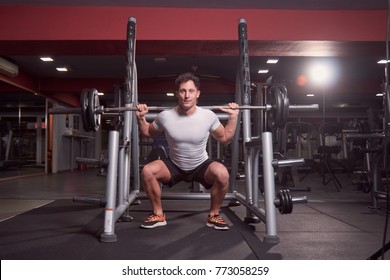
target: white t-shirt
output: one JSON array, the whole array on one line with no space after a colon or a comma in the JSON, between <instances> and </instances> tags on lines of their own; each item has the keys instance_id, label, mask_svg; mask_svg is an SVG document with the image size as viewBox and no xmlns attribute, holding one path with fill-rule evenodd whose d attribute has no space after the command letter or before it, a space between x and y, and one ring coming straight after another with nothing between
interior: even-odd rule
<instances>
[{"instance_id":1,"label":"white t-shirt","mask_svg":"<svg viewBox=\"0 0 390 280\"><path fill-rule=\"evenodd\" d=\"M216 129L221 124L216 114L210 110L199 107L196 107L196 111L190 115L179 115L176 107L169 110L164 111L158 114L152 124L156 130L163 132L164 130L169 147L169 158L181 169L187 171L192 170L208 159L208 154L206 150L207 143L210 133Z\"/></svg>"}]
</instances>

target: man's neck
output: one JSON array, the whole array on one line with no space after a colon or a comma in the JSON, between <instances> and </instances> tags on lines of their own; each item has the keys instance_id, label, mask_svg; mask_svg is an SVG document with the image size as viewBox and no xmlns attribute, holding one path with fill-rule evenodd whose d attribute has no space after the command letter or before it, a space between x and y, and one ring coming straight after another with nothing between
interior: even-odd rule
<instances>
[{"instance_id":1,"label":"man's neck","mask_svg":"<svg viewBox=\"0 0 390 280\"><path fill-rule=\"evenodd\" d=\"M195 113L196 109L196 105L193 106L189 108L184 108L180 106L177 106L177 110L180 115L190 115L194 113Z\"/></svg>"}]
</instances>

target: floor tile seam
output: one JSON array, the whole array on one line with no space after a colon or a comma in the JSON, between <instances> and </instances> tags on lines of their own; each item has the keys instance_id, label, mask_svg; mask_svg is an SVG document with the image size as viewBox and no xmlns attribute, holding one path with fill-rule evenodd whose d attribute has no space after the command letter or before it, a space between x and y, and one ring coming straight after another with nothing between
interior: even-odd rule
<instances>
[{"instance_id":1,"label":"floor tile seam","mask_svg":"<svg viewBox=\"0 0 390 280\"><path fill-rule=\"evenodd\" d=\"M15 214L5 218L1 220L0 219L0 223L16 217L27 212L44 206L49 204L53 202L55 200L44 199L46 200L42 200L42 201L46 201L47 202L38 205L29 209L26 209L22 211L20 211L17 213L15 213Z\"/></svg>"},{"instance_id":2,"label":"floor tile seam","mask_svg":"<svg viewBox=\"0 0 390 280\"><path fill-rule=\"evenodd\" d=\"M367 233L372 234L372 233L364 229L350 223L333 215L330 214L310 206L311 205L307 205L309 208L322 214L338 221L342 223L357 229L358 230L362 232L363 232Z\"/></svg>"},{"instance_id":3,"label":"floor tile seam","mask_svg":"<svg viewBox=\"0 0 390 280\"><path fill-rule=\"evenodd\" d=\"M338 234L343 233L349 234L353 233L364 234L370 234L376 237L378 237L378 236L369 232L357 230L356 231L352 230L313 230L278 230L278 232L291 233L309 233L307 234L316 233L334 233Z\"/></svg>"}]
</instances>

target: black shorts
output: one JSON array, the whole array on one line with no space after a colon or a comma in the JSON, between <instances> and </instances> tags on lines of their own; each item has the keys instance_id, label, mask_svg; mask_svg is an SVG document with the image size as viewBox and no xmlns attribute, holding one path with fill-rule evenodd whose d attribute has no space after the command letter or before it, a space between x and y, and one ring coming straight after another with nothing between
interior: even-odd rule
<instances>
[{"instance_id":1,"label":"black shorts","mask_svg":"<svg viewBox=\"0 0 390 280\"><path fill-rule=\"evenodd\" d=\"M168 158L162 158L160 159L164 162L168 169L171 175L171 180L168 184L169 187L171 187L178 183L182 181L189 182L195 181L200 183L207 189L209 189L213 186L205 181L205 173L209 165L215 161L208 159L194 169L189 171L185 171L181 169L177 166Z\"/></svg>"}]
</instances>

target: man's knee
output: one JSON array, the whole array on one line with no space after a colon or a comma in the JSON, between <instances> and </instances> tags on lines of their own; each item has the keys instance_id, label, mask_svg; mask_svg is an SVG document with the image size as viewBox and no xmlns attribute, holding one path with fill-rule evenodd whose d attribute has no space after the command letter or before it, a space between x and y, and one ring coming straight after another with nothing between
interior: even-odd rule
<instances>
[{"instance_id":1,"label":"man's knee","mask_svg":"<svg viewBox=\"0 0 390 280\"><path fill-rule=\"evenodd\" d=\"M214 174L215 178L216 181L223 185L227 185L229 181L229 173L227 169L224 165L220 164L218 164L214 170Z\"/></svg>"},{"instance_id":2,"label":"man's knee","mask_svg":"<svg viewBox=\"0 0 390 280\"><path fill-rule=\"evenodd\" d=\"M220 172L220 176L222 180L227 181L229 181L229 175L228 170L224 167L223 167Z\"/></svg>"},{"instance_id":3,"label":"man's knee","mask_svg":"<svg viewBox=\"0 0 390 280\"><path fill-rule=\"evenodd\" d=\"M142 170L140 175L143 180L146 181L150 180L154 178L154 175L152 169L149 164L148 164L144 166Z\"/></svg>"}]
</instances>

